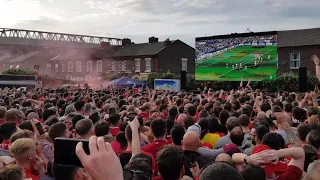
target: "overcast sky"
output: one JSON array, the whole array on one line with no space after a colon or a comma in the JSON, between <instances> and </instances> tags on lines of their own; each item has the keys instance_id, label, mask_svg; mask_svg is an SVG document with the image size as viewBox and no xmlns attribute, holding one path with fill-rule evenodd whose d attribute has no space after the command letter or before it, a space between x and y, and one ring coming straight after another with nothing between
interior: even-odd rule
<instances>
[{"instance_id":1,"label":"overcast sky","mask_svg":"<svg viewBox=\"0 0 320 180\"><path fill-rule=\"evenodd\" d=\"M135 43L146 42L149 36L155 36L163 40L167 38L174 39L181 39L193 47L195 37L227 34L235 32L240 33L245 32L248 27L254 32L262 31L307 28L320 27L320 5L319 0L206 0L0 0L0 27L16 28L49 31L102 36L122 38L126 37L131 38Z\"/></svg>"}]
</instances>

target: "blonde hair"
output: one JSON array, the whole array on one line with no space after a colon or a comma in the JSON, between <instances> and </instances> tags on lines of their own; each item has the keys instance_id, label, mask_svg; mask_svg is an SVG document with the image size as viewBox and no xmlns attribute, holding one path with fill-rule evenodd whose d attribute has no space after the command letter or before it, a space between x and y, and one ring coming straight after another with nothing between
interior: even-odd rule
<instances>
[{"instance_id":1,"label":"blonde hair","mask_svg":"<svg viewBox=\"0 0 320 180\"><path fill-rule=\"evenodd\" d=\"M31 150L37 151L36 150L36 143L33 139L29 138L20 138L15 141L10 145L9 149L14 158L18 160L21 159L23 159L26 153L27 153Z\"/></svg>"},{"instance_id":2,"label":"blonde hair","mask_svg":"<svg viewBox=\"0 0 320 180\"><path fill-rule=\"evenodd\" d=\"M319 116L317 115L313 115L308 119L308 123L319 123Z\"/></svg>"}]
</instances>

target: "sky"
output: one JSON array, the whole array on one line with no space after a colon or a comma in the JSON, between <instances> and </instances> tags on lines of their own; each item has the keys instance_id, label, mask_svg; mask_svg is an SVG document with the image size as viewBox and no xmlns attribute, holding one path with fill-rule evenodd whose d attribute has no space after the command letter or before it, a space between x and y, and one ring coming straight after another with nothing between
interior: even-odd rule
<instances>
[{"instance_id":1,"label":"sky","mask_svg":"<svg viewBox=\"0 0 320 180\"><path fill-rule=\"evenodd\" d=\"M147 42L150 36L154 36L159 38L159 40L164 40L168 38L172 40L179 39L194 47L195 37L209 36L234 33L241 33L245 32L247 28L254 32L276 30L281 30L298 29L320 27L320 5L319 0L211 0L0 0L0 28L14 28L79 34L121 38L130 38L136 43Z\"/></svg>"}]
</instances>

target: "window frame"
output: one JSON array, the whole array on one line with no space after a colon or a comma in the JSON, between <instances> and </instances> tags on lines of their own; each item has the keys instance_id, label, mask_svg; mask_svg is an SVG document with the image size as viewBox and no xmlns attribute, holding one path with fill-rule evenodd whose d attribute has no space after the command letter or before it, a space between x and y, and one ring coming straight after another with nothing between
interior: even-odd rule
<instances>
[{"instance_id":1,"label":"window frame","mask_svg":"<svg viewBox=\"0 0 320 180\"><path fill-rule=\"evenodd\" d=\"M135 62L135 66L134 64L135 72L139 73L140 71L141 73L141 59L136 59L134 60ZM139 65L137 65L137 62L139 62ZM137 68L138 66L139 68L140 69Z\"/></svg>"},{"instance_id":2,"label":"window frame","mask_svg":"<svg viewBox=\"0 0 320 180\"><path fill-rule=\"evenodd\" d=\"M86 64L87 64L86 69L87 67L87 72L92 72L93 67L92 69L93 62L91 61L87 61Z\"/></svg>"},{"instance_id":3,"label":"window frame","mask_svg":"<svg viewBox=\"0 0 320 180\"><path fill-rule=\"evenodd\" d=\"M181 58L181 70L183 71L187 71L188 69L188 58Z\"/></svg>"},{"instance_id":4,"label":"window frame","mask_svg":"<svg viewBox=\"0 0 320 180\"><path fill-rule=\"evenodd\" d=\"M46 66L47 71L51 72L52 68L52 64L51 63L47 63Z\"/></svg>"},{"instance_id":5,"label":"window frame","mask_svg":"<svg viewBox=\"0 0 320 180\"><path fill-rule=\"evenodd\" d=\"M97 60L96 65L96 71L100 73L103 72L103 64L102 60ZM101 65L99 68L99 63Z\"/></svg>"},{"instance_id":6,"label":"window frame","mask_svg":"<svg viewBox=\"0 0 320 180\"><path fill-rule=\"evenodd\" d=\"M70 61L68 63L68 72L72 73L73 71L73 67L74 69L73 64L73 63L74 62Z\"/></svg>"},{"instance_id":7,"label":"window frame","mask_svg":"<svg viewBox=\"0 0 320 180\"><path fill-rule=\"evenodd\" d=\"M151 58L145 58L145 72L150 73L151 71ZM149 65L147 65L147 62L149 62ZM148 68L149 68L149 69L148 70Z\"/></svg>"},{"instance_id":8,"label":"window frame","mask_svg":"<svg viewBox=\"0 0 320 180\"><path fill-rule=\"evenodd\" d=\"M300 65L301 61L301 56L300 52L298 53L290 53L290 69L299 69L301 64ZM296 62L298 66L297 67L293 66L292 65L293 62ZM293 59L294 55L299 55L297 56L298 58L297 59Z\"/></svg>"},{"instance_id":9,"label":"window frame","mask_svg":"<svg viewBox=\"0 0 320 180\"><path fill-rule=\"evenodd\" d=\"M55 72L59 72L59 64L55 64Z\"/></svg>"}]
</instances>

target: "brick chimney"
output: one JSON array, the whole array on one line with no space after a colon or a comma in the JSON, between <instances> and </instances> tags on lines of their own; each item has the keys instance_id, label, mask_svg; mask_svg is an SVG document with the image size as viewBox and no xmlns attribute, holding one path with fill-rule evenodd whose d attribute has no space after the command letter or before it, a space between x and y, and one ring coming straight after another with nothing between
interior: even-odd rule
<instances>
[{"instance_id":1,"label":"brick chimney","mask_svg":"<svg viewBox=\"0 0 320 180\"><path fill-rule=\"evenodd\" d=\"M131 44L131 42L132 44L131 39L128 38L124 38L122 41L122 46L126 46Z\"/></svg>"},{"instance_id":2,"label":"brick chimney","mask_svg":"<svg viewBox=\"0 0 320 180\"><path fill-rule=\"evenodd\" d=\"M158 42L158 38L157 38L153 36L151 37L149 37L149 43L153 43Z\"/></svg>"}]
</instances>

